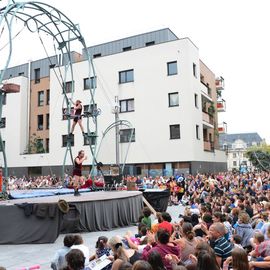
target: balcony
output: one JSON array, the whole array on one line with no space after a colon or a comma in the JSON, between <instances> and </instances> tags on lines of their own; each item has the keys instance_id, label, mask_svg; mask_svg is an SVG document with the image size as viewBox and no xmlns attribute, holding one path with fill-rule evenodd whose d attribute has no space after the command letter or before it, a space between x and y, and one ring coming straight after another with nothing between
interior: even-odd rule
<instances>
[{"instance_id":1,"label":"balcony","mask_svg":"<svg viewBox=\"0 0 270 270\"><path fill-rule=\"evenodd\" d=\"M224 85L225 87L224 83L224 79L221 75L220 77L217 77L215 83L216 81L216 90L224 90Z\"/></svg>"},{"instance_id":2,"label":"balcony","mask_svg":"<svg viewBox=\"0 0 270 270\"><path fill-rule=\"evenodd\" d=\"M223 99L219 101L217 101L217 111L220 112L225 112L226 110L226 101Z\"/></svg>"},{"instance_id":3,"label":"balcony","mask_svg":"<svg viewBox=\"0 0 270 270\"><path fill-rule=\"evenodd\" d=\"M213 152L214 150L214 143L209 141L204 141L204 151L208 151Z\"/></svg>"},{"instance_id":4,"label":"balcony","mask_svg":"<svg viewBox=\"0 0 270 270\"><path fill-rule=\"evenodd\" d=\"M202 114L203 123L204 127L209 128L214 128L214 118L207 113L203 111Z\"/></svg>"},{"instance_id":5,"label":"balcony","mask_svg":"<svg viewBox=\"0 0 270 270\"><path fill-rule=\"evenodd\" d=\"M223 123L218 125L218 130L219 134L222 134L227 133L227 124L228 123L224 122Z\"/></svg>"},{"instance_id":6,"label":"balcony","mask_svg":"<svg viewBox=\"0 0 270 270\"><path fill-rule=\"evenodd\" d=\"M212 101L211 92L211 88L210 90L209 86L202 82L201 83L201 94L207 99L211 101Z\"/></svg>"}]
</instances>

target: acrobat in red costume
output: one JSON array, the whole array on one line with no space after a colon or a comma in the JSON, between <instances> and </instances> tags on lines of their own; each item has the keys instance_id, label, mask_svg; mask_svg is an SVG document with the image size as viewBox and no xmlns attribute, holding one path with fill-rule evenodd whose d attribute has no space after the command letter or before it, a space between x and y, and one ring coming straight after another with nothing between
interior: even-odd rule
<instances>
[{"instance_id":1,"label":"acrobat in red costume","mask_svg":"<svg viewBox=\"0 0 270 270\"><path fill-rule=\"evenodd\" d=\"M76 100L75 104L71 99L69 100L75 105L74 110L74 117L72 125L70 134L73 134L76 124L78 123L81 129L83 135L85 134L84 131L84 129L82 123L82 109L83 111L82 102L80 100Z\"/></svg>"},{"instance_id":2,"label":"acrobat in red costume","mask_svg":"<svg viewBox=\"0 0 270 270\"><path fill-rule=\"evenodd\" d=\"M78 156L77 156L74 161L73 176L73 180L74 196L80 196L79 189L84 183L82 175L82 163L87 159L87 155L86 157L85 154L83 150L81 150L78 152Z\"/></svg>"}]
</instances>

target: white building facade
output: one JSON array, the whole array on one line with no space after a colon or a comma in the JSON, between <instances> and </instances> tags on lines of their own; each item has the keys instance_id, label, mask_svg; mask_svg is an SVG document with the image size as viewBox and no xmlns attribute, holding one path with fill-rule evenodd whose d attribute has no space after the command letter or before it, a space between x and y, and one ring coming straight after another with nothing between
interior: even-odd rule
<instances>
[{"instance_id":1,"label":"white building facade","mask_svg":"<svg viewBox=\"0 0 270 270\"><path fill-rule=\"evenodd\" d=\"M115 106L115 96L119 101L120 111L119 115L120 119L129 121L134 129L134 135L130 146L126 139L130 134L130 127L120 127L120 163L126 162L125 174L142 175L169 175L181 173L214 172L226 170L226 154L217 147L210 150L205 148L204 129L209 128L214 128L215 123L207 125L202 109L202 95L205 96L205 85L200 82L200 62L198 48L187 38L180 39L175 38L162 42L149 44L135 49L129 48L117 53L112 53L93 58L96 74L96 91L95 100L101 111L98 121L98 145L103 133L108 126L115 121L115 115L111 112ZM55 72L51 68L49 78L50 76L49 153L25 155L22 150L27 146L22 140L27 132L23 128L27 120L27 103L27 83L21 83L21 91L18 95L20 100L6 103L7 110L19 102L21 110L13 115L7 112L7 125L3 130L8 156L8 166L11 174L29 174L28 167L40 167L42 174L52 173L60 174L66 149L64 140L67 133L67 120L63 120L63 91L56 75L59 71L58 67ZM85 84L85 80L88 76L88 65L87 60L73 63L75 89L74 94L74 100L79 99L83 105L89 104L90 94ZM107 134L102 143L97 159L105 165L115 164L115 131L113 130ZM85 173L91 167L91 155L89 146L85 145L85 141L78 126L76 126L74 136L73 157L81 149L85 150L86 154L89 158L85 163ZM12 117L24 119L15 127L8 127ZM72 161L67 157L67 168L71 169ZM7 140L17 130L13 138L14 145ZM134 38L141 39L147 36L141 35ZM82 119L86 131L86 119ZM170 31L168 28L161 31ZM63 73L65 68L60 67ZM67 81L72 80L68 76Z\"/></svg>"}]
</instances>

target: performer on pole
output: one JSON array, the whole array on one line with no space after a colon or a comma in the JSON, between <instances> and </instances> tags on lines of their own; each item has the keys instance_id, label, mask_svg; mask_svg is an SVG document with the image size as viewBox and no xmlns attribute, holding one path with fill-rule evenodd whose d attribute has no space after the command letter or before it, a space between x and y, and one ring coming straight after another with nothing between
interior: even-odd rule
<instances>
[{"instance_id":1,"label":"performer on pole","mask_svg":"<svg viewBox=\"0 0 270 270\"><path fill-rule=\"evenodd\" d=\"M73 134L76 124L78 123L81 129L83 136L84 134L84 129L82 123L82 111L83 107L82 106L82 102L80 100L76 100L75 104L71 99L69 100L75 105L74 108L74 113L75 117L74 117L72 126L71 130L70 135Z\"/></svg>"},{"instance_id":2,"label":"performer on pole","mask_svg":"<svg viewBox=\"0 0 270 270\"><path fill-rule=\"evenodd\" d=\"M77 156L74 161L73 176L73 180L74 196L80 196L80 194L78 190L83 183L82 184L83 179L82 174L82 163L87 159L87 155L86 157L85 154L83 150L81 150L78 152L78 156Z\"/></svg>"}]
</instances>

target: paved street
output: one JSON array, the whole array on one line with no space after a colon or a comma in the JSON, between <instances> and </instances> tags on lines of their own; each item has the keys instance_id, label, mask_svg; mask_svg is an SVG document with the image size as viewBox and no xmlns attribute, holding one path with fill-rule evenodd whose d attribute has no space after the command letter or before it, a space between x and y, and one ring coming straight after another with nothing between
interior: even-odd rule
<instances>
[{"instance_id":1,"label":"paved street","mask_svg":"<svg viewBox=\"0 0 270 270\"><path fill-rule=\"evenodd\" d=\"M17 245L0 245L0 266L4 266L9 270L17 270L23 267L29 267L33 265L39 264L41 267L41 269L50 269L50 262L56 250L60 248L63 244L64 235L60 235L54 244L39 244ZM95 243L99 235L104 235L109 238L115 235L123 235L129 230L135 233L138 229L134 226L131 227L127 227L104 232L99 232L83 233L82 235L86 245L88 245L90 249L90 254L94 253L95 249ZM183 211L183 207L179 206L170 206L167 211L172 215L173 221L177 221L179 213Z\"/></svg>"}]
</instances>

